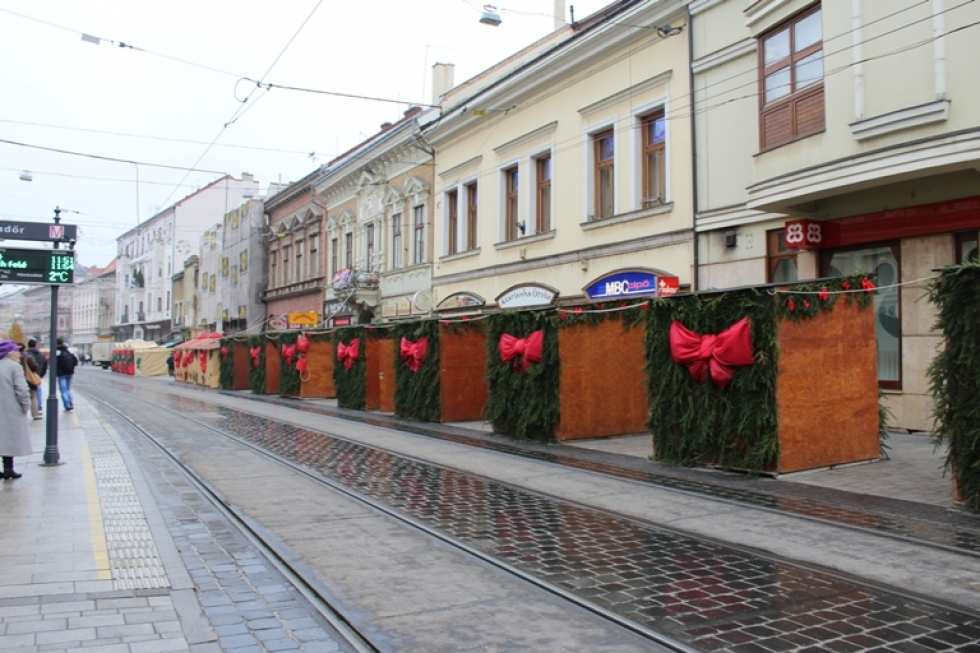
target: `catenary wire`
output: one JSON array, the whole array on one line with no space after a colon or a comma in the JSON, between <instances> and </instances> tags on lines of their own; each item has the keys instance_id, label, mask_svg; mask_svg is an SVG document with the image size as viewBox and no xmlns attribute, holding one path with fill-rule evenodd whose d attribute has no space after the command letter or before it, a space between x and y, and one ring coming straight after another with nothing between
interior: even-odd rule
<instances>
[{"instance_id":1,"label":"catenary wire","mask_svg":"<svg viewBox=\"0 0 980 653\"><path fill-rule=\"evenodd\" d=\"M16 146L46 151L60 154L87 158L111 162L141 166L184 171L188 173L200 173L225 175L225 172L198 168L156 163L97 154L62 149L0 138L0 143ZM181 183L186 180L186 174Z\"/></svg>"}]
</instances>

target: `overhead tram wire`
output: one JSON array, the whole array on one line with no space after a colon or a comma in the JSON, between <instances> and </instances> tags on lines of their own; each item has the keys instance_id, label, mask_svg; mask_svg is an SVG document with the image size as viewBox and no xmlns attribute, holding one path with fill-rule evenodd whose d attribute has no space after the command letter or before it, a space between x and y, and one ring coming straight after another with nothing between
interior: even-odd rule
<instances>
[{"instance_id":1,"label":"overhead tram wire","mask_svg":"<svg viewBox=\"0 0 980 653\"><path fill-rule=\"evenodd\" d=\"M141 166L182 171L189 173L199 173L225 175L225 172L213 170L149 162L84 152L75 151L0 138L0 143L61 154L111 162Z\"/></svg>"},{"instance_id":2,"label":"overhead tram wire","mask_svg":"<svg viewBox=\"0 0 980 653\"><path fill-rule=\"evenodd\" d=\"M212 140L205 148L195 162L192 167L196 167L214 146L229 126L235 123L250 107L244 108L256 91L261 89L257 85L246 97L236 109L229 120L225 122ZM317 0L316 3L278 53L257 82L263 82L319 8L324 0ZM162 204L167 205L177 189L177 185ZM189 173L178 183L183 184Z\"/></svg>"}]
</instances>

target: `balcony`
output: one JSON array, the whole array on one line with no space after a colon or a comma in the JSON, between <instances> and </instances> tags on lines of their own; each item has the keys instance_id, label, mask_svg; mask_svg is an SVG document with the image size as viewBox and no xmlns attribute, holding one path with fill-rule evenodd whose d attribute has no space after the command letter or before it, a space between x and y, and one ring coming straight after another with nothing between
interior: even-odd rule
<instances>
[{"instance_id":1,"label":"balcony","mask_svg":"<svg viewBox=\"0 0 980 653\"><path fill-rule=\"evenodd\" d=\"M285 298L304 294L322 289L325 281L325 277L320 276L293 283L268 289L263 292L262 299L266 301Z\"/></svg>"}]
</instances>

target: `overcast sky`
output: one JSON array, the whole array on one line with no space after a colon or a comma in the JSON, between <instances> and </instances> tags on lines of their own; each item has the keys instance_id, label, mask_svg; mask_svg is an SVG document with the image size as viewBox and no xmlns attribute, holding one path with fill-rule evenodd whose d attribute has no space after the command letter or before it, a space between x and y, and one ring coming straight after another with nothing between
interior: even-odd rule
<instances>
[{"instance_id":1,"label":"overcast sky","mask_svg":"<svg viewBox=\"0 0 980 653\"><path fill-rule=\"evenodd\" d=\"M154 163L191 167L239 106L234 94L243 97L254 87L229 75L193 67L130 49L82 41L80 32L258 79L314 7L317 0L174 0L165 3L131 0L0 0L0 7L69 28L61 29L0 12L0 135L2 139ZM499 5L504 24L495 28L479 24L479 0L363 0L355 2L324 1L267 77L271 82L428 103L431 99L431 65L437 61L455 63L457 84L552 30L553 0L513 0ZM0 143L0 219L48 219L55 204L80 213L65 213L66 222L80 224L79 261L87 265L104 265L115 255L115 237L136 224L137 204L143 221L217 175L192 172L180 187L184 172L140 166L138 193L135 166L75 157ZM235 174L252 171L265 189L269 181L293 181L377 130L381 122L398 118L407 106L274 90L253 95L252 105L195 167ZM188 143L59 129L50 125L202 142ZM607 4L607 0L580 0L573 3L579 18ZM21 170L31 170L33 182L20 181ZM228 145L289 151L233 148Z\"/></svg>"}]
</instances>

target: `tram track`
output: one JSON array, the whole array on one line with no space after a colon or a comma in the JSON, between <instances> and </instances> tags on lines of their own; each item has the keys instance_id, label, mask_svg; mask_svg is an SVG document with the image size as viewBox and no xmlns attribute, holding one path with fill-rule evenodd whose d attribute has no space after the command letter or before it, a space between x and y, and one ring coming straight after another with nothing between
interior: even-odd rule
<instances>
[{"instance_id":1,"label":"tram track","mask_svg":"<svg viewBox=\"0 0 980 653\"><path fill-rule=\"evenodd\" d=\"M150 405L237 443L314 481L435 538L463 552L549 592L639 635L675 651L692 651L699 650L676 638L633 620L521 568L501 558L487 553L379 501L235 434L190 416L186 413L130 394L128 398ZM814 565L802 564L747 547L735 546L661 525L604 511L601 509L512 485L513 491L537 495L581 510L606 515L609 519L628 520L644 528L652 528L672 533L684 538L694 538L713 547L736 551L782 566L792 566L812 574L817 574L879 594L886 593L914 602L931 606L943 613L958 613L972 623L975 617L966 614L961 607L914 593L886 586ZM319 434L324 438L342 441L435 468L443 468L475 478L482 478L477 474L457 470L372 446L354 442L338 436ZM165 450L164 446L146 429L127 414L106 401L98 399L100 403L114 411ZM169 397L186 402L194 402L216 408L199 400L190 399L167 393ZM505 486L510 484L482 477L483 481ZM246 415L250 413L221 407L225 411ZM255 417L266 422L286 422L263 417ZM195 473L177 461L190 475ZM167 455L176 460L174 455L167 450ZM251 528L254 534L261 529Z\"/></svg>"},{"instance_id":2,"label":"tram track","mask_svg":"<svg viewBox=\"0 0 980 653\"><path fill-rule=\"evenodd\" d=\"M444 543L470 556L474 557L655 643L677 653L696 653L700 651L665 635L623 618L614 613L523 571L516 567L467 545L342 485L311 472L302 466L214 426L181 413L144 400L138 399L216 433L324 486ZM163 445L158 438L127 414L103 399L90 396L90 398L118 415L168 456L217 507L231 519L305 596L310 599L331 625L337 629L359 653L379 652L337 607L332 606L316 580L308 578L305 573L277 552L268 533L239 510L222 499L210 484Z\"/></svg>"}]
</instances>

